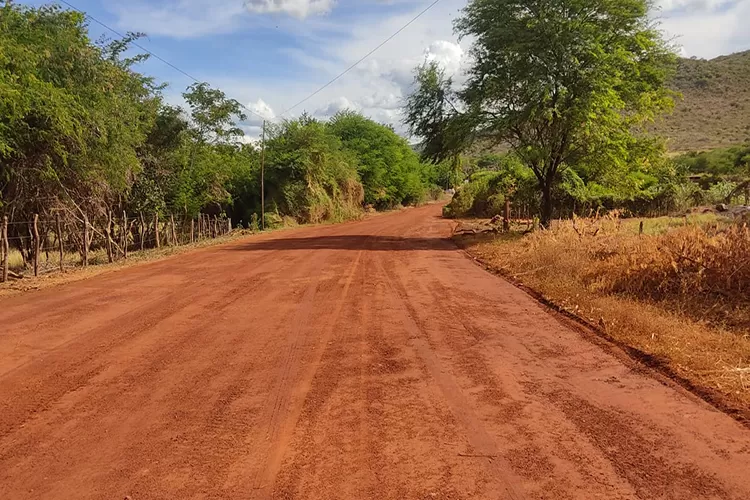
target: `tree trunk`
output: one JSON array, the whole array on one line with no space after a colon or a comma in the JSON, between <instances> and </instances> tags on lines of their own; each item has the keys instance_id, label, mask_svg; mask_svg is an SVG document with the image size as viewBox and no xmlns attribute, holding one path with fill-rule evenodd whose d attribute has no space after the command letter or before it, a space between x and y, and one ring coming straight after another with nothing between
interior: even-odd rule
<instances>
[{"instance_id":1,"label":"tree trunk","mask_svg":"<svg viewBox=\"0 0 750 500\"><path fill-rule=\"evenodd\" d=\"M506 194L505 204L503 224L503 232L509 232L511 225L510 221L511 217L511 204L510 200Z\"/></svg>"},{"instance_id":2,"label":"tree trunk","mask_svg":"<svg viewBox=\"0 0 750 500\"><path fill-rule=\"evenodd\" d=\"M155 241L155 245L157 249L160 248L160 244L159 223L159 217L158 213L155 213L154 218L154 223Z\"/></svg>"},{"instance_id":3,"label":"tree trunk","mask_svg":"<svg viewBox=\"0 0 750 500\"><path fill-rule=\"evenodd\" d=\"M542 192L541 209L540 225L546 229L550 227L553 212L552 191L552 182L548 180L547 182L543 182L540 187Z\"/></svg>"},{"instance_id":4,"label":"tree trunk","mask_svg":"<svg viewBox=\"0 0 750 500\"><path fill-rule=\"evenodd\" d=\"M113 263L114 259L113 251L112 238L112 212L108 210L107 215L107 220L105 230L106 243L105 247L109 263Z\"/></svg>"}]
</instances>

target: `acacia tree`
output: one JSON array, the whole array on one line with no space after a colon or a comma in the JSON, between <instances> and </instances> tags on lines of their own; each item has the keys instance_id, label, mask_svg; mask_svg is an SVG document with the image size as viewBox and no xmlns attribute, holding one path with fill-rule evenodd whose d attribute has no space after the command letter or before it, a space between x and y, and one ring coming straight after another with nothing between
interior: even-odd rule
<instances>
[{"instance_id":1,"label":"acacia tree","mask_svg":"<svg viewBox=\"0 0 750 500\"><path fill-rule=\"evenodd\" d=\"M241 151L238 140L245 134L236 124L247 119L240 102L227 97L223 91L211 88L207 83L197 83L190 86L183 95L189 107L190 126L187 132L190 140L189 146L190 150L188 165L180 171L173 205L183 208L186 213L196 213L202 208L212 205L220 207L222 203L229 203L231 198L226 188L230 175L229 157Z\"/></svg>"},{"instance_id":2,"label":"acacia tree","mask_svg":"<svg viewBox=\"0 0 750 500\"><path fill-rule=\"evenodd\" d=\"M541 197L541 223L547 227L553 214L552 191L564 169L572 165L591 163L614 168L623 166L643 124L672 107L671 92L664 86L675 66L676 56L649 17L650 0L471 0L454 26L457 35L473 39L468 80L463 88L453 91L450 83L433 64L417 69L416 90L406 99L406 121L414 134L423 138L428 154L438 158L453 155L472 141L507 143L537 178Z\"/></svg>"}]
</instances>

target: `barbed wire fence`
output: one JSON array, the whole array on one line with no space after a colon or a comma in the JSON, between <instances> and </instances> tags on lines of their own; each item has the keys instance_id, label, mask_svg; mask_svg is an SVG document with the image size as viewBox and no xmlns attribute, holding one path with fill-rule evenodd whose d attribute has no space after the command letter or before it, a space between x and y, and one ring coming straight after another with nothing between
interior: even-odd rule
<instances>
[{"instance_id":1,"label":"barbed wire fence","mask_svg":"<svg viewBox=\"0 0 750 500\"><path fill-rule=\"evenodd\" d=\"M0 282L6 282L11 278L21 277L23 272L32 271L34 276L73 268L128 259L134 253L164 247L176 247L225 236L233 232L231 219L224 216L201 214L194 218L176 217L172 214L129 214L122 212L117 218L110 210L106 215L90 218L85 214L81 217L61 217L60 213L41 218L36 213L31 220L9 220L8 215L3 215L0 221ZM14 262L9 261L12 253L17 257Z\"/></svg>"}]
</instances>

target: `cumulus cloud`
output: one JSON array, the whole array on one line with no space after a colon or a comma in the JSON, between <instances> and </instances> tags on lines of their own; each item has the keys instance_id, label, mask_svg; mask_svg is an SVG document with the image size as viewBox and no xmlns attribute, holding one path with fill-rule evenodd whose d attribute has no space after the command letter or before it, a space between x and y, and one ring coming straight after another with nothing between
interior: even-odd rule
<instances>
[{"instance_id":1,"label":"cumulus cloud","mask_svg":"<svg viewBox=\"0 0 750 500\"><path fill-rule=\"evenodd\" d=\"M263 99L259 98L256 102L251 102L245 106L253 112L248 114L247 124L256 126L260 125L264 119L268 121L274 121L276 118L276 114L270 105L266 103Z\"/></svg>"},{"instance_id":2,"label":"cumulus cloud","mask_svg":"<svg viewBox=\"0 0 750 500\"><path fill-rule=\"evenodd\" d=\"M270 25L276 35L266 41L260 58L272 61L260 71L249 71L254 65L229 60L226 67L208 69L216 74L203 76L198 69L178 63L188 71L206 79L269 120L293 117L306 110L318 117L329 117L344 109L353 109L378 121L393 125L399 133L407 133L402 125L401 106L413 83L415 67L427 61L437 62L459 87L465 79L464 69L472 62L468 50L470 39L457 43L450 21L467 0L443 0L351 71L287 115L280 116L281 111L309 96L410 21L423 7L415 0L133 0L119 9L121 27L156 34L192 37L222 33L233 32L254 34ZM683 46L683 55L710 57L750 48L750 32L746 26L750 13L750 0L655 0L661 10L652 15L659 18L665 31ZM246 133L253 138L259 138L261 119L249 114ZM267 15L274 16L274 23L269 22Z\"/></svg>"},{"instance_id":3,"label":"cumulus cloud","mask_svg":"<svg viewBox=\"0 0 750 500\"><path fill-rule=\"evenodd\" d=\"M324 14L330 12L336 0L246 0L245 5L248 10L252 12L265 14L270 13L274 14L278 13L290 15L299 19L303 19L311 15Z\"/></svg>"},{"instance_id":4,"label":"cumulus cloud","mask_svg":"<svg viewBox=\"0 0 750 500\"><path fill-rule=\"evenodd\" d=\"M464 52L464 50L456 43L444 40L438 40L431 43L424 51L425 59L430 62L435 62L442 67L448 76L452 76L460 70Z\"/></svg>"},{"instance_id":5,"label":"cumulus cloud","mask_svg":"<svg viewBox=\"0 0 750 500\"><path fill-rule=\"evenodd\" d=\"M372 76L384 79L396 86L402 97L409 93L414 82L414 69L425 62L436 62L445 72L447 76L454 77L459 75L465 61L463 48L459 44L444 40L435 40L427 45L423 50L421 56L415 55L388 60L384 59L374 60L367 65L361 68L361 72L368 73Z\"/></svg>"},{"instance_id":6,"label":"cumulus cloud","mask_svg":"<svg viewBox=\"0 0 750 500\"><path fill-rule=\"evenodd\" d=\"M681 48L681 55L709 58L750 48L750 33L747 29L747 19L750 19L750 0L739 0L724 8L713 11L681 11L663 16L661 27Z\"/></svg>"},{"instance_id":7,"label":"cumulus cloud","mask_svg":"<svg viewBox=\"0 0 750 500\"><path fill-rule=\"evenodd\" d=\"M715 10L742 2L743 0L657 0L656 4L663 12L667 13L677 11L695 12L698 11L711 11Z\"/></svg>"},{"instance_id":8,"label":"cumulus cloud","mask_svg":"<svg viewBox=\"0 0 750 500\"><path fill-rule=\"evenodd\" d=\"M246 12L243 7L241 1L194 0L165 0L157 2L152 2L141 0L134 0L125 4L115 3L109 4L108 8L118 16L118 28L148 33L150 35L160 35L178 38L191 38L230 32L236 28L239 15Z\"/></svg>"},{"instance_id":9,"label":"cumulus cloud","mask_svg":"<svg viewBox=\"0 0 750 500\"><path fill-rule=\"evenodd\" d=\"M399 109L402 105L401 98L393 93L389 93L385 94L365 95L360 101L361 106L364 108L378 108L388 110Z\"/></svg>"},{"instance_id":10,"label":"cumulus cloud","mask_svg":"<svg viewBox=\"0 0 750 500\"><path fill-rule=\"evenodd\" d=\"M318 109L315 113L316 116L323 117L330 117L341 111L348 110L358 111L361 109L359 105L351 101L343 95L328 102L326 106Z\"/></svg>"}]
</instances>

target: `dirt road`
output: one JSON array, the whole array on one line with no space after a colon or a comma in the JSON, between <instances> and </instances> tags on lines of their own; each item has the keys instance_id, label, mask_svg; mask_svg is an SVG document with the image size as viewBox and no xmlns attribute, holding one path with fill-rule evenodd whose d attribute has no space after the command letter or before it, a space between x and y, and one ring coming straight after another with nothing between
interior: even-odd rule
<instances>
[{"instance_id":1,"label":"dirt road","mask_svg":"<svg viewBox=\"0 0 750 500\"><path fill-rule=\"evenodd\" d=\"M431 206L336 226L309 228L258 237L0 301L0 497L4 499L131 499L244 498L513 499L750 498L750 431L687 393L661 384L640 369L560 323L523 292L478 268L448 241L449 224L438 217L440 208Z\"/></svg>"}]
</instances>

